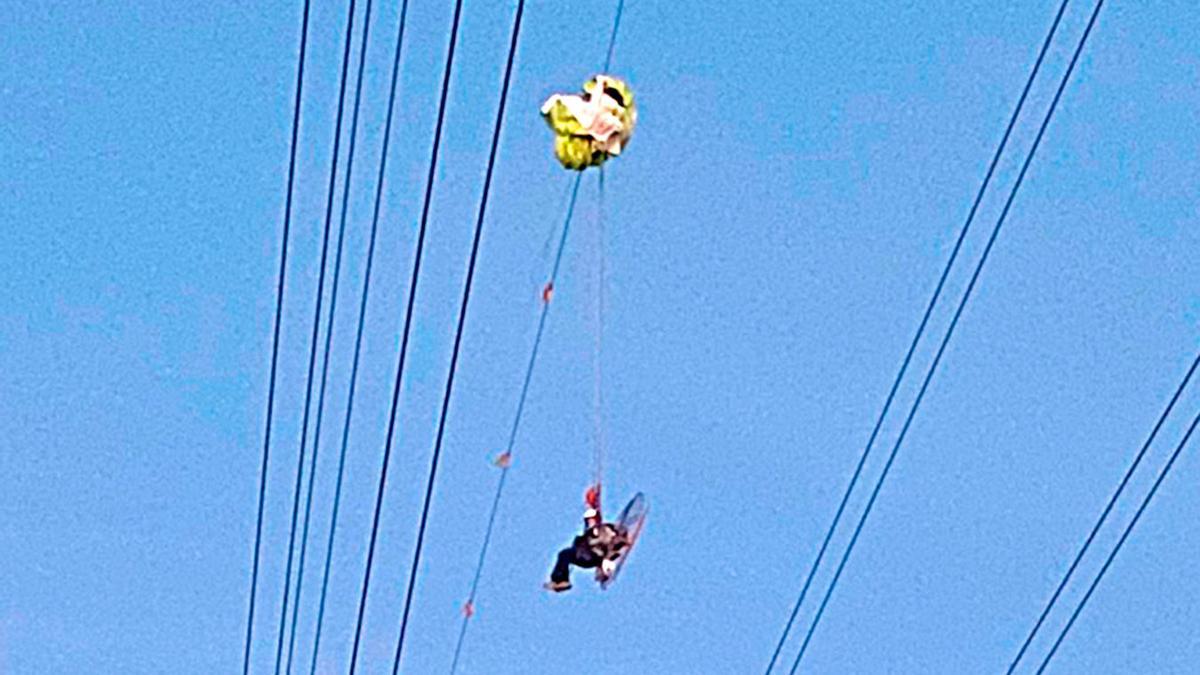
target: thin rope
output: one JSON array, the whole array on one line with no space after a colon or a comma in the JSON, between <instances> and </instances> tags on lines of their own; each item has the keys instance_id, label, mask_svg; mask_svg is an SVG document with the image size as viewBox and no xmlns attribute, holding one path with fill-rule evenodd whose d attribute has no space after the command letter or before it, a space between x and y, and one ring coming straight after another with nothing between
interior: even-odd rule
<instances>
[{"instance_id":1,"label":"thin rope","mask_svg":"<svg viewBox=\"0 0 1200 675\"><path fill-rule=\"evenodd\" d=\"M1193 420L1186 433L1159 474L1155 482L1144 499L1102 567L1075 609L1037 671L1038 675L1043 673L1087 603L1157 491L1185 447L1200 421L1200 413Z\"/></svg>"},{"instance_id":2,"label":"thin rope","mask_svg":"<svg viewBox=\"0 0 1200 675\"><path fill-rule=\"evenodd\" d=\"M289 539L284 578L285 583L280 613L275 665L275 675L280 674L290 588L303 473L307 444L319 333L319 328L325 284L327 256L332 225L333 206L336 193L336 183L345 98L351 50L351 38L354 22L355 0L349 0L337 111L334 130L331 165L327 190L328 196L326 206L316 299L311 332L303 418L302 416L300 447L297 460L296 475L289 533Z\"/></svg>"},{"instance_id":3,"label":"thin rope","mask_svg":"<svg viewBox=\"0 0 1200 675\"><path fill-rule=\"evenodd\" d=\"M400 354L396 372L380 479L377 490L366 566L358 608L354 640L349 673L353 675L357 666L370 580L385 492L388 468L394 435L404 369L425 238L444 121L453 61L461 18L462 0L457 0L449 41L441 93L420 222L418 239L405 318Z\"/></svg>"},{"instance_id":4,"label":"thin rope","mask_svg":"<svg viewBox=\"0 0 1200 675\"><path fill-rule=\"evenodd\" d=\"M334 323L336 315L349 199L349 190L353 172L364 75L371 24L372 0L367 0L364 12L363 30L360 45L346 167L342 189L338 236L335 256L329 313L323 349L323 361L316 406L316 415L300 541L300 552L297 574L295 599L293 603L285 672L291 674L303 586L312 502L318 463ZM285 624L286 602L280 620L280 640L282 641ZM330 207L332 204L332 188L331 184ZM294 537L295 523L293 519L292 527Z\"/></svg>"},{"instance_id":5,"label":"thin rope","mask_svg":"<svg viewBox=\"0 0 1200 675\"><path fill-rule=\"evenodd\" d=\"M594 373L593 382L594 479L594 483L598 488L603 481L606 446L604 427L603 366L603 339L605 323L605 286L606 278L604 170L602 165L599 169L598 212L596 227L596 263L595 282L596 286L595 327L593 362Z\"/></svg>"},{"instance_id":6,"label":"thin rope","mask_svg":"<svg viewBox=\"0 0 1200 675\"><path fill-rule=\"evenodd\" d=\"M811 623L791 670L794 674L804 655L861 532L931 381L992 249L1054 113L1093 27L1104 0L1100 0L1079 42L1042 123L979 260L968 285L913 404L869 499L815 616Z\"/></svg>"},{"instance_id":7,"label":"thin rope","mask_svg":"<svg viewBox=\"0 0 1200 675\"><path fill-rule=\"evenodd\" d=\"M499 457L501 472L493 498L468 598L463 607L463 616L452 662L451 673L456 671L462 652L469 623L474 613L474 607L494 528L513 453L544 331L554 288L559 272L576 203L583 172L578 172L573 181L554 261L548 281L542 290L542 303L536 331L505 450ZM610 68L624 6L624 0L618 1L605 62L605 72Z\"/></svg>"},{"instance_id":8,"label":"thin rope","mask_svg":"<svg viewBox=\"0 0 1200 675\"><path fill-rule=\"evenodd\" d=\"M342 432L340 453L333 500L330 529L327 539L317 620L310 666L310 675L315 675L321 636L331 568L331 562L339 513L341 492L360 361L373 263L392 126L408 2L404 0L402 4L393 58L389 98L384 128L379 169L377 174L372 219L363 285L360 298L356 336L345 415ZM416 285L413 278L409 286Z\"/></svg>"},{"instance_id":9,"label":"thin rope","mask_svg":"<svg viewBox=\"0 0 1200 675\"><path fill-rule=\"evenodd\" d=\"M801 590L774 650L765 672L769 675L776 663L835 531L841 520L851 494L860 478L862 471L913 357L943 290L950 272L957 258L1018 119L1059 25L1068 1L1064 0L1060 5L1008 122L1006 129L996 150L951 252L900 367L896 375L850 480L843 494L833 519L826 532L816 557L810 567Z\"/></svg>"},{"instance_id":10,"label":"thin rope","mask_svg":"<svg viewBox=\"0 0 1200 675\"><path fill-rule=\"evenodd\" d=\"M1197 354L1185 376L1157 420L1150 433L1139 450L1134 460L1127 470L1077 554L1035 623L1006 672L1011 675L1026 652L1053 607L1111 512L1138 467L1200 364L1200 354Z\"/></svg>"},{"instance_id":11,"label":"thin rope","mask_svg":"<svg viewBox=\"0 0 1200 675\"><path fill-rule=\"evenodd\" d=\"M284 212L281 252L277 286L277 293L264 439L261 464L255 539L243 661L243 675L248 674L251 649L262 537L271 433L274 405L287 258L299 131L305 58L308 33L310 1L304 1L293 113L285 207Z\"/></svg>"},{"instance_id":12,"label":"thin rope","mask_svg":"<svg viewBox=\"0 0 1200 675\"><path fill-rule=\"evenodd\" d=\"M406 591L405 602L394 659L393 674L398 672L403 650L430 507L445 430L473 283L491 186L497 157L524 9L524 0L519 0L514 18L510 44L498 105L490 150L461 300L454 341L440 413L436 438L433 451L417 538ZM449 75L449 64L447 70L447 82Z\"/></svg>"}]
</instances>

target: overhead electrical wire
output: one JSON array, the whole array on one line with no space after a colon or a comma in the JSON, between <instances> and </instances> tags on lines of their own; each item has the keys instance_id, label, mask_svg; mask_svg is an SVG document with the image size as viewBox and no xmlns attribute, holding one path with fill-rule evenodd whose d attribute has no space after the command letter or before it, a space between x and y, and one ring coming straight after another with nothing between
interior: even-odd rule
<instances>
[{"instance_id":1,"label":"overhead electrical wire","mask_svg":"<svg viewBox=\"0 0 1200 675\"><path fill-rule=\"evenodd\" d=\"M350 0L347 18L338 103L333 137L332 156L327 190L328 196L326 205L315 307L312 324L304 407L301 428L301 436L297 464L288 548L284 577L284 587L277 644L275 671L278 675L280 670L290 588L290 583L295 547L295 539L300 500L304 462L307 446L307 437L319 334L319 327L323 300L327 258L332 222L333 205L336 193L336 183L345 100L355 8L355 0Z\"/></svg>"},{"instance_id":2,"label":"overhead electrical wire","mask_svg":"<svg viewBox=\"0 0 1200 675\"><path fill-rule=\"evenodd\" d=\"M341 437L341 444L331 514L331 521L327 538L318 611L310 665L310 675L315 675L329 582L335 536L338 520L346 457L360 362L366 315L386 170L400 67L400 61L407 15L408 0L404 0L401 7L393 58L387 110L385 119L379 168L377 174L372 217L362 290L360 295L355 344L348 390L346 408ZM410 283L410 288L416 284L414 278Z\"/></svg>"},{"instance_id":3,"label":"overhead electrical wire","mask_svg":"<svg viewBox=\"0 0 1200 675\"><path fill-rule=\"evenodd\" d=\"M505 450L497 460L501 472L494 495L468 599L464 605L463 619L456 647L453 670L459 659L469 620L474 614L474 602L492 535L500 501L511 461L517 435L545 327L550 304L550 300L560 267L582 177L580 173L574 178L551 273L543 291L543 302L518 401Z\"/></svg>"},{"instance_id":4,"label":"overhead electrical wire","mask_svg":"<svg viewBox=\"0 0 1200 675\"><path fill-rule=\"evenodd\" d=\"M946 263L889 391L853 473L820 546L816 557L810 567L801 590L770 659L765 672L769 674L774 667L784 646L833 536L843 516L850 497L860 478L864 467L913 357L943 290L946 282L989 186L1034 82L1063 16L1068 0L1062 0L1050 28L1043 42L998 146L994 154L959 233L951 254Z\"/></svg>"},{"instance_id":5,"label":"overhead electrical wire","mask_svg":"<svg viewBox=\"0 0 1200 675\"><path fill-rule=\"evenodd\" d=\"M353 173L364 76L371 25L372 0L366 0L352 112L345 173L343 179L338 236L336 246L329 312L323 349L322 368L316 404L316 415L300 541L300 553L297 572L295 598L293 603L285 672L291 674L304 577L311 511L319 455L325 398L338 296L349 200L349 190ZM287 605L285 601L280 618L280 647L282 643L286 624ZM292 528L293 546L296 526L295 513L293 513ZM331 182L328 209L333 203L333 186ZM279 655L275 671L279 673Z\"/></svg>"},{"instance_id":6,"label":"overhead electrical wire","mask_svg":"<svg viewBox=\"0 0 1200 675\"><path fill-rule=\"evenodd\" d=\"M1188 442L1200 421L1200 413L1191 422L1187 431L1158 475L1154 483L1120 537L1118 541L1075 609L1037 670L1038 675L1044 672L1104 576L1135 526Z\"/></svg>"},{"instance_id":7,"label":"overhead electrical wire","mask_svg":"<svg viewBox=\"0 0 1200 675\"><path fill-rule=\"evenodd\" d=\"M855 545L912 422L957 324L972 293L1014 200L1071 76L1103 5L1103 0L1099 0L1080 39L1022 166L963 295L888 458L835 572L834 576L818 608L791 669L792 674L797 670Z\"/></svg>"},{"instance_id":8,"label":"overhead electrical wire","mask_svg":"<svg viewBox=\"0 0 1200 675\"><path fill-rule=\"evenodd\" d=\"M461 656L469 623L475 612L475 603L509 469L515 444L545 328L554 288L560 268L576 204L583 172L578 172L573 180L554 260L548 280L542 290L542 303L535 335L526 366L516 408L505 449L499 456L497 463L501 470L491 505L468 597L463 606L463 615L452 661L451 673L455 672ZM604 65L605 73L610 69L624 8L624 0L618 0Z\"/></svg>"},{"instance_id":9,"label":"overhead electrical wire","mask_svg":"<svg viewBox=\"0 0 1200 675\"><path fill-rule=\"evenodd\" d=\"M1200 354L1198 354L1164 409L1113 493L1063 577L1037 619L1008 668L1007 673L1011 675L1021 660L1089 548L1134 474L1200 364Z\"/></svg>"},{"instance_id":10,"label":"overhead electrical wire","mask_svg":"<svg viewBox=\"0 0 1200 675\"><path fill-rule=\"evenodd\" d=\"M610 33L609 43L607 47L603 70L606 74L611 67L621 20L623 15L625 0L618 0L617 7L615 12L613 28Z\"/></svg>"},{"instance_id":11,"label":"overhead electrical wire","mask_svg":"<svg viewBox=\"0 0 1200 675\"><path fill-rule=\"evenodd\" d=\"M456 0L439 104L418 235L399 357L394 383L387 435L385 442L383 461L376 497L365 571L359 603L349 673L353 675L357 666L371 573L377 539L398 407L415 300L418 288L420 268L433 188L448 97L448 93L462 10L462 0Z\"/></svg>"},{"instance_id":12,"label":"overhead electrical wire","mask_svg":"<svg viewBox=\"0 0 1200 675\"><path fill-rule=\"evenodd\" d=\"M289 156L289 164L284 212L281 250L277 292L264 438L261 463L255 538L243 660L243 674L248 674L251 649L262 536L270 445L276 383L288 248L301 111L303 80L310 11L310 0L304 1L299 51Z\"/></svg>"},{"instance_id":13,"label":"overhead electrical wire","mask_svg":"<svg viewBox=\"0 0 1200 675\"><path fill-rule=\"evenodd\" d=\"M443 440L476 266L501 134L525 4L524 0L518 0L514 16L509 49L503 77L491 144L463 289L452 352L439 417L437 430L415 547L405 594L405 601L394 659L393 673L398 672L403 650L430 507ZM447 66L447 89L450 70Z\"/></svg>"}]
</instances>

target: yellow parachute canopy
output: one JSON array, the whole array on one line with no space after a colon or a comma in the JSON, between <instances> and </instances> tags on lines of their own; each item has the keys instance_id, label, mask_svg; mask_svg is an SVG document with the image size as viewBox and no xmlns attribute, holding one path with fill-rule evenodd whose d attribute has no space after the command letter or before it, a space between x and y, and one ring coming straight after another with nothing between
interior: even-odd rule
<instances>
[{"instance_id":1,"label":"yellow parachute canopy","mask_svg":"<svg viewBox=\"0 0 1200 675\"><path fill-rule=\"evenodd\" d=\"M611 157L618 156L631 137L637 120L637 113L633 92L623 80L606 75L599 75L584 84L582 94L554 94L541 106L541 113L555 133L555 155L565 168L578 171L600 166Z\"/></svg>"}]
</instances>

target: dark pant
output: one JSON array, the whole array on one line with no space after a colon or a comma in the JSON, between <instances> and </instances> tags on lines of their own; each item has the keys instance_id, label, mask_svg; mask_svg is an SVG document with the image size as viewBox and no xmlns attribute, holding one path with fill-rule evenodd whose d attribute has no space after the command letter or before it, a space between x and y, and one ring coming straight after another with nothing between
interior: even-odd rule
<instances>
[{"instance_id":1,"label":"dark pant","mask_svg":"<svg viewBox=\"0 0 1200 675\"><path fill-rule=\"evenodd\" d=\"M570 570L571 565L585 569L596 568L601 564L602 557L595 554L584 542L577 539L572 546L561 550L558 554L556 562L550 576L551 581L556 583L569 582Z\"/></svg>"}]
</instances>

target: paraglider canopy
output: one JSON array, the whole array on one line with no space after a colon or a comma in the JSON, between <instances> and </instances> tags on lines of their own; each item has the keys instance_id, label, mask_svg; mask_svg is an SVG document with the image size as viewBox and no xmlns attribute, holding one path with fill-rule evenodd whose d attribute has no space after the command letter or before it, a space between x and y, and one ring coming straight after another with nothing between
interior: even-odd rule
<instances>
[{"instance_id":1,"label":"paraglider canopy","mask_svg":"<svg viewBox=\"0 0 1200 675\"><path fill-rule=\"evenodd\" d=\"M565 168L578 171L600 166L611 157L618 156L631 137L637 120L637 111L632 90L623 80L607 75L598 75L584 84L582 94L554 94L541 106L541 113L555 133L555 155Z\"/></svg>"}]
</instances>

